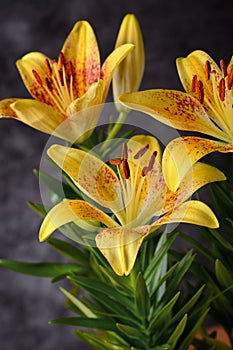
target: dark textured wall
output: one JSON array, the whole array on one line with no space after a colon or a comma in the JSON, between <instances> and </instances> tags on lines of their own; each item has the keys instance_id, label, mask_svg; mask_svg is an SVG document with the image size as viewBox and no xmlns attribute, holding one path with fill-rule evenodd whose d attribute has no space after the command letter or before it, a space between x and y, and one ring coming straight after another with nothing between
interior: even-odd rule
<instances>
[{"instance_id":1,"label":"dark textured wall","mask_svg":"<svg viewBox=\"0 0 233 350\"><path fill-rule=\"evenodd\" d=\"M15 61L27 52L36 50L41 51L52 57L56 57L66 36L76 21L82 19L88 19L96 31L103 58L112 50L120 21L125 13L132 12L138 16L144 33L146 54L146 69L142 88L162 87L181 88L176 72L174 61L176 57L187 54L193 50L199 48L207 51L217 60L224 58L228 61L232 53L232 16L233 4L225 1L185 0L174 1L168 0L120 0L116 1L106 0L68 0L64 1L54 0L42 0L38 1L26 0L20 1L6 0L1 2L0 13L0 38L1 42L0 65L0 98L13 97L29 97L20 79L15 66ZM26 205L25 200L40 201L38 184L32 173L32 169L39 166L40 158L47 136L15 121L9 120L0 120L0 127L0 251L0 258L5 258L32 261L46 260L50 261L62 259L45 244L40 244L37 239L38 229L41 221ZM48 280L29 277L0 269L0 350L23 350L30 349L37 350L88 349L71 336L71 329L60 326L50 326L46 323L51 319L65 315L63 304L63 296L55 285L51 285Z\"/></svg>"}]
</instances>

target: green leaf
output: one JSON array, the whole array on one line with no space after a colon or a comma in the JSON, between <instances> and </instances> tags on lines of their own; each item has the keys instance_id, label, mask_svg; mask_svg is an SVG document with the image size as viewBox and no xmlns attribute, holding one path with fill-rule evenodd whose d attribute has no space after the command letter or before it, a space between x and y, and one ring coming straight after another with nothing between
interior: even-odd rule
<instances>
[{"instance_id":1,"label":"green leaf","mask_svg":"<svg viewBox=\"0 0 233 350\"><path fill-rule=\"evenodd\" d=\"M169 349L171 350L175 349L175 347L178 341L183 333L187 323L187 315L186 313L178 324L176 328L173 332L169 339L168 338L168 343L172 345L171 346Z\"/></svg>"},{"instance_id":2,"label":"green leaf","mask_svg":"<svg viewBox=\"0 0 233 350\"><path fill-rule=\"evenodd\" d=\"M191 309L196 303L200 297L205 287L205 285L203 285L194 295L191 299L189 299L187 303L178 311L172 319L172 322L176 322L184 315L191 310Z\"/></svg>"},{"instance_id":3,"label":"green leaf","mask_svg":"<svg viewBox=\"0 0 233 350\"><path fill-rule=\"evenodd\" d=\"M50 208L45 208L42 204L38 203L34 203L30 201L27 201L27 204L35 213L44 218L46 215L49 209Z\"/></svg>"},{"instance_id":4,"label":"green leaf","mask_svg":"<svg viewBox=\"0 0 233 350\"><path fill-rule=\"evenodd\" d=\"M76 317L71 317L67 318L62 318L53 320L48 323L53 324L63 324L72 326L85 327L93 329L99 329L113 331L117 331L117 327L116 326L111 319L107 318L96 318Z\"/></svg>"},{"instance_id":5,"label":"green leaf","mask_svg":"<svg viewBox=\"0 0 233 350\"><path fill-rule=\"evenodd\" d=\"M88 258L81 249L77 248L71 244L59 239L55 238L49 238L46 242L52 247L60 253L67 257L71 259L79 262L85 265L89 264L88 263Z\"/></svg>"},{"instance_id":6,"label":"green leaf","mask_svg":"<svg viewBox=\"0 0 233 350\"><path fill-rule=\"evenodd\" d=\"M232 285L233 288L233 282L232 273L229 272L222 263L219 259L217 259L215 265L215 270L217 279L221 286L226 287L226 288Z\"/></svg>"},{"instance_id":7,"label":"green leaf","mask_svg":"<svg viewBox=\"0 0 233 350\"><path fill-rule=\"evenodd\" d=\"M149 314L150 308L150 300L146 284L143 276L141 272L138 273L136 284L135 297L136 307L138 314L141 315L142 318L147 318Z\"/></svg>"},{"instance_id":8,"label":"green leaf","mask_svg":"<svg viewBox=\"0 0 233 350\"><path fill-rule=\"evenodd\" d=\"M175 296L160 310L158 310L156 309L150 322L149 329L152 334L156 329L162 328L161 329L164 327L164 323L168 324L168 323L171 318L171 314L172 310L178 299L180 295L180 292L177 292Z\"/></svg>"},{"instance_id":9,"label":"green leaf","mask_svg":"<svg viewBox=\"0 0 233 350\"><path fill-rule=\"evenodd\" d=\"M132 327L124 324L117 323L116 325L119 330L129 337L134 339L138 339L140 337L140 333L138 329Z\"/></svg>"},{"instance_id":10,"label":"green leaf","mask_svg":"<svg viewBox=\"0 0 233 350\"><path fill-rule=\"evenodd\" d=\"M61 287L60 289L65 296L82 312L82 314L89 318L94 318L97 316L88 308L79 300L73 295L67 291L63 288Z\"/></svg>"},{"instance_id":11,"label":"green leaf","mask_svg":"<svg viewBox=\"0 0 233 350\"><path fill-rule=\"evenodd\" d=\"M13 271L24 274L29 275L41 277L55 277L62 274L70 274L76 272L82 272L83 268L76 264L60 263L51 263L53 262L45 263L37 263L23 262L8 260L0 260L0 266L2 266Z\"/></svg>"}]
</instances>

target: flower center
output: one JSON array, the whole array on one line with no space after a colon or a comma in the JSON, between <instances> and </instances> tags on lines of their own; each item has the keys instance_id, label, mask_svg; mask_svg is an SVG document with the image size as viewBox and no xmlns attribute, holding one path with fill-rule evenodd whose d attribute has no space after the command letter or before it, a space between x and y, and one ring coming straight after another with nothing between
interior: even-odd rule
<instances>
[{"instance_id":1,"label":"flower center","mask_svg":"<svg viewBox=\"0 0 233 350\"><path fill-rule=\"evenodd\" d=\"M220 62L221 72L217 71L211 67L211 62L207 60L204 67L205 74L205 78L206 82L199 80L196 74L193 76L192 83L192 92L196 93L198 99L201 104L205 103L205 105L209 111L211 110L213 114L213 119L219 126L225 132L232 137L233 123L232 95L233 79L233 65L228 71L225 61L222 59Z\"/></svg>"},{"instance_id":2,"label":"flower center","mask_svg":"<svg viewBox=\"0 0 233 350\"><path fill-rule=\"evenodd\" d=\"M74 99L74 88L73 84L75 72L71 61L67 62L66 63L64 55L61 51L60 53L58 61L54 60L51 63L47 58L45 61L45 66L47 74L45 78L40 76L37 71L33 69L32 72L37 83L42 89L44 89L55 107L59 109L62 114L66 114L66 109L71 103Z\"/></svg>"},{"instance_id":3,"label":"flower center","mask_svg":"<svg viewBox=\"0 0 233 350\"><path fill-rule=\"evenodd\" d=\"M126 143L123 143L122 148L122 152L121 159L114 159L109 161L110 164L117 166L117 171L120 182L120 194L124 208L124 211L119 213L117 216L122 225L130 227L134 227L145 224L141 222L137 223L137 219L144 204L148 195L148 185L147 176L153 169L155 162L157 151L154 151L148 158L147 164L143 166L141 161L143 156L149 149L149 144L143 147L130 159L129 158L129 151Z\"/></svg>"}]
</instances>

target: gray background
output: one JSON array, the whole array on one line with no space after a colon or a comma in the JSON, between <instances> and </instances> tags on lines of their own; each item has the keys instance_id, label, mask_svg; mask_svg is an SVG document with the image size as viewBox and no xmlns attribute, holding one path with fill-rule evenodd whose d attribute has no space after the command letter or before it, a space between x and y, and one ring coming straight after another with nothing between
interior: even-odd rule
<instances>
[{"instance_id":1,"label":"gray background","mask_svg":"<svg viewBox=\"0 0 233 350\"><path fill-rule=\"evenodd\" d=\"M232 19L233 1L230 6L225 0L220 1L190 0L183 1L137 0L119 0L114 2L110 0L68 0L64 1L54 0L34 1L30 0L18 1L1 1L0 14L0 98L13 97L30 97L20 79L14 62L28 51L42 51L52 58L57 56L65 38L77 20L86 19L90 21L96 32L103 59L112 50L121 19L127 12L133 12L138 16L144 33L146 54L146 67L142 88L181 88L174 63L176 57L185 55L198 48L209 52L217 61L224 57L228 62L232 53ZM0 258L33 261L45 260L50 261L62 259L45 244L39 244L37 235L41 220L26 205L26 200L40 201L38 184L32 173L32 169L39 166L40 157L46 142L47 136L13 120L0 120L0 127L0 238ZM0 350L22 350L30 349L37 350L88 349L71 336L71 329L67 327L47 325L48 320L66 315L63 306L63 296L55 285L51 285L49 280L20 275L0 268Z\"/></svg>"}]
</instances>

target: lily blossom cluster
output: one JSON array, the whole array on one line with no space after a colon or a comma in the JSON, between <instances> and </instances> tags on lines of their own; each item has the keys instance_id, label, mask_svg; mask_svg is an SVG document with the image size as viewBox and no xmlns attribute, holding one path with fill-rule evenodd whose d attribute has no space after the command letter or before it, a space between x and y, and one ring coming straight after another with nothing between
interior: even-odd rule
<instances>
[{"instance_id":1,"label":"lily blossom cluster","mask_svg":"<svg viewBox=\"0 0 233 350\"><path fill-rule=\"evenodd\" d=\"M57 229L72 222L76 224L81 221L89 223L97 247L118 275L129 275L132 270L141 246L146 238L164 225L182 222L214 228L218 228L218 221L211 208L199 200L193 200L191 195L209 182L225 180L225 175L215 167L199 162L200 157L214 151L233 152L233 114L232 107L233 59L228 66L221 60L221 68L203 51L195 51L186 58L177 59L178 72L186 92L160 89L156 90L138 91L143 76L145 56L142 35L137 19L134 15L127 15L122 22L114 50L101 67L99 51L94 32L89 23L85 21L77 22L65 42L56 61L39 52L28 53L17 61L17 67L24 82L33 99L8 98L0 102L0 117L14 118L34 128L49 134L53 134L68 141L76 140L75 147L52 145L48 151L48 155L68 177L74 186L85 195L85 199L73 199L65 198L48 212L42 224L39 235L40 241L44 241ZM177 129L206 133L210 138L191 136L175 139L162 152L158 140L151 135L136 135L122 143L122 154L106 163L97 155L82 149L81 144L91 137L101 113L102 107L95 113L84 113L89 107L100 106L105 103L112 78L114 99L121 102L119 113L127 107L127 113L132 109L141 111Z\"/></svg>"}]
</instances>

